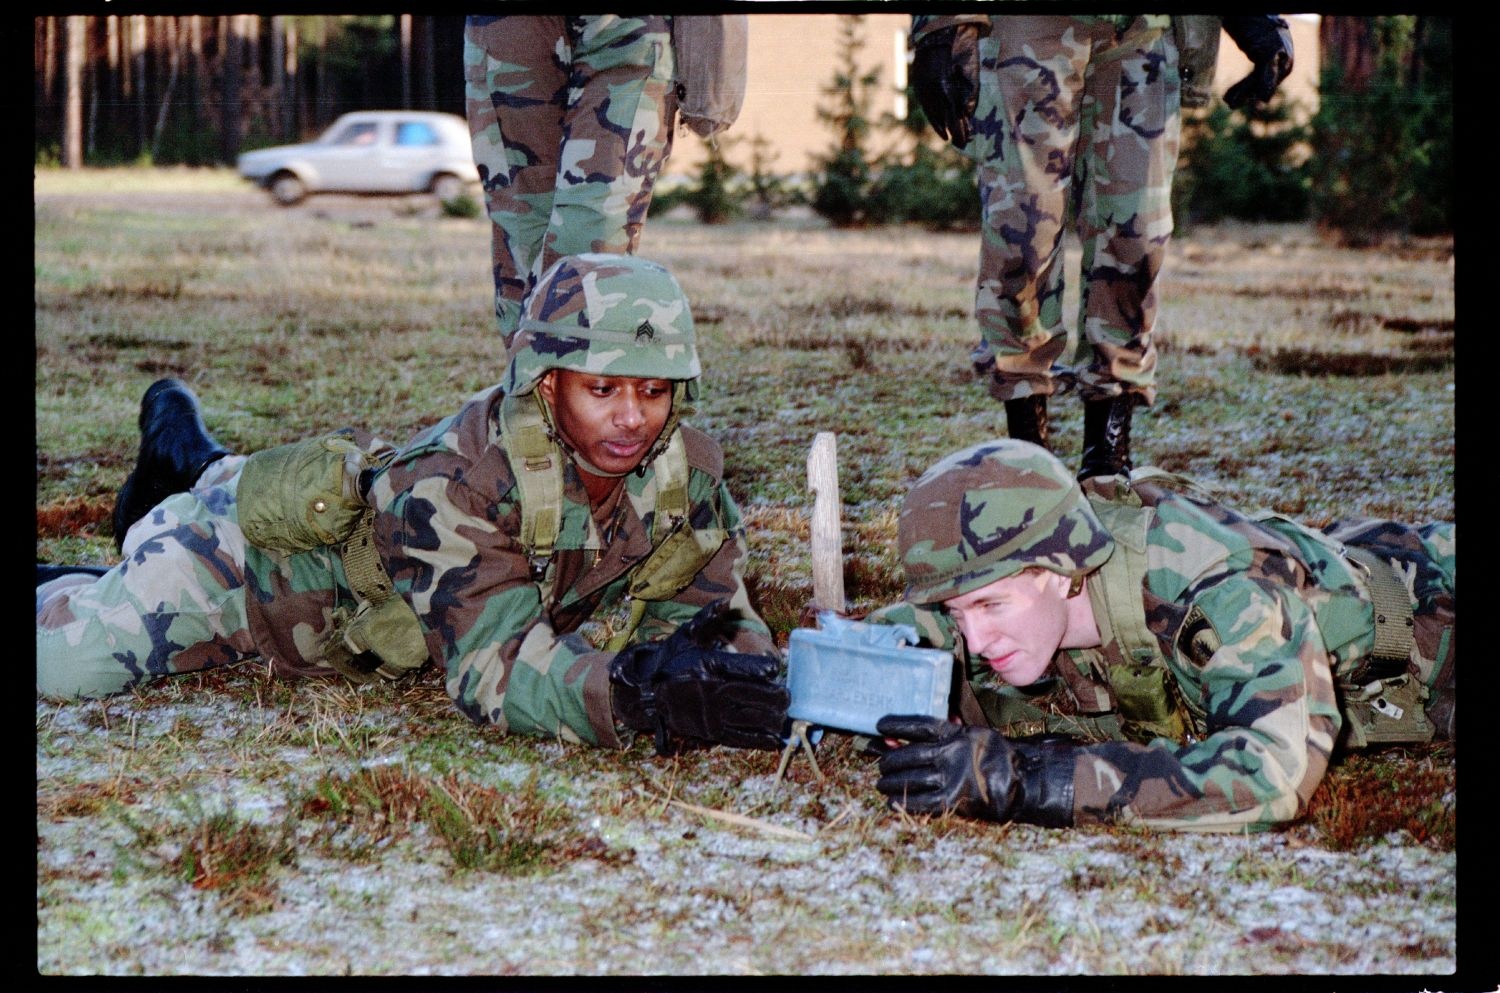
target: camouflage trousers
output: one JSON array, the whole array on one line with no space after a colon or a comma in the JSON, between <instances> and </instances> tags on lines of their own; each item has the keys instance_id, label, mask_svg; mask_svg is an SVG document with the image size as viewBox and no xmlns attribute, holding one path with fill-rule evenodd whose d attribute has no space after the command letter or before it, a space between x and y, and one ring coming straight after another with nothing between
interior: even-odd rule
<instances>
[{"instance_id":1,"label":"camouflage trousers","mask_svg":"<svg viewBox=\"0 0 1500 993\"><path fill-rule=\"evenodd\" d=\"M1412 597L1412 649L1407 671L1427 688L1428 696L1425 709L1440 738L1453 739L1456 698L1456 524L1443 522L1416 525L1382 519L1353 519L1334 522L1323 530L1342 544L1363 549L1390 563L1403 578Z\"/></svg>"},{"instance_id":2,"label":"camouflage trousers","mask_svg":"<svg viewBox=\"0 0 1500 993\"><path fill-rule=\"evenodd\" d=\"M982 333L995 357L990 393L999 401L1055 393L1074 380L1083 399L1100 399L1129 392L1154 400L1156 352L1151 339L1157 308L1156 284L1172 229L1170 194L1179 145L1180 78L1169 16L1005 16L992 17L992 32L980 42L980 88L969 154L976 160L982 205L982 235L975 312ZM1070 213L1081 245L1078 328L1071 353L1063 316L1063 240Z\"/></svg>"},{"instance_id":3,"label":"camouflage trousers","mask_svg":"<svg viewBox=\"0 0 1500 993\"><path fill-rule=\"evenodd\" d=\"M590 252L633 253L637 248L657 177L671 151L676 102L669 16L471 16L466 19L464 49L466 110L492 228L492 256L497 322L507 344L517 328L523 299L537 280L559 257Z\"/></svg>"},{"instance_id":4,"label":"camouflage trousers","mask_svg":"<svg viewBox=\"0 0 1500 993\"><path fill-rule=\"evenodd\" d=\"M338 602L353 602L336 549L324 548L282 557L248 545L238 522L236 495L244 456L229 456L211 464L191 491L168 497L129 530L123 546L124 561L99 578L66 575L37 587L37 692L67 699L104 697L161 677L225 665L260 655L283 675L333 675L333 671L304 659L315 659ZM263 634L275 627L279 639ZM278 640L296 647L277 647Z\"/></svg>"}]
</instances>

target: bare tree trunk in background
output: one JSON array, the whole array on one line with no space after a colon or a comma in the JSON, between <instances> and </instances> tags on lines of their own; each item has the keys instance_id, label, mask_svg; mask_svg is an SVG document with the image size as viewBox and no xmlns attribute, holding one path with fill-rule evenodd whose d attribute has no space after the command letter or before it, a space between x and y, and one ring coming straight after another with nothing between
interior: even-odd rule
<instances>
[{"instance_id":1,"label":"bare tree trunk in background","mask_svg":"<svg viewBox=\"0 0 1500 993\"><path fill-rule=\"evenodd\" d=\"M93 104L90 108L86 142L91 154L97 144L99 106L114 108L127 106L124 95L125 76L122 70L123 55L121 17L109 16L102 19L104 30L104 66L102 74L96 58L92 67L90 88L93 95ZM115 143L119 141L120 125L116 114L112 114L103 123Z\"/></svg>"},{"instance_id":2,"label":"bare tree trunk in background","mask_svg":"<svg viewBox=\"0 0 1500 993\"><path fill-rule=\"evenodd\" d=\"M285 141L292 142L299 138L297 127L298 85L297 45L298 39L295 19L291 17L277 18L281 23L280 35L283 54L279 66L281 97L281 132Z\"/></svg>"},{"instance_id":3,"label":"bare tree trunk in background","mask_svg":"<svg viewBox=\"0 0 1500 993\"><path fill-rule=\"evenodd\" d=\"M243 15L244 65L249 67L250 84L255 85L259 78L261 28L259 15Z\"/></svg>"},{"instance_id":4,"label":"bare tree trunk in background","mask_svg":"<svg viewBox=\"0 0 1500 993\"><path fill-rule=\"evenodd\" d=\"M303 88L300 60L300 34L297 22L289 17L287 46L288 54L288 73L291 98L288 108L288 131L294 140L300 140L302 133L302 123L300 95Z\"/></svg>"},{"instance_id":5,"label":"bare tree trunk in background","mask_svg":"<svg viewBox=\"0 0 1500 993\"><path fill-rule=\"evenodd\" d=\"M149 98L146 65L146 54L148 46L148 18L143 15L131 15L129 19L131 23L129 42L130 60L133 83L133 94L136 153L144 152L149 146L149 139L147 104Z\"/></svg>"},{"instance_id":6,"label":"bare tree trunk in background","mask_svg":"<svg viewBox=\"0 0 1500 993\"><path fill-rule=\"evenodd\" d=\"M1346 16L1322 16L1319 23L1319 44L1323 69L1338 66L1345 90L1359 92L1365 90L1376 71L1377 57L1373 20L1368 17Z\"/></svg>"},{"instance_id":7,"label":"bare tree trunk in background","mask_svg":"<svg viewBox=\"0 0 1500 993\"><path fill-rule=\"evenodd\" d=\"M327 57L328 43L328 18L319 16L318 21L316 77L312 122L315 128L321 130L328 122L328 107L332 100L331 83Z\"/></svg>"},{"instance_id":8,"label":"bare tree trunk in background","mask_svg":"<svg viewBox=\"0 0 1500 993\"><path fill-rule=\"evenodd\" d=\"M83 73L85 57L86 17L74 15L66 18L64 27L65 43L65 96L61 150L61 163L65 168L76 169L82 167L83 155L82 131L83 123Z\"/></svg>"},{"instance_id":9,"label":"bare tree trunk in background","mask_svg":"<svg viewBox=\"0 0 1500 993\"><path fill-rule=\"evenodd\" d=\"M1424 74L1424 60L1423 53L1425 48L1426 32L1428 24L1428 17L1418 15L1415 19L1410 60L1408 70L1408 84L1414 91L1422 89Z\"/></svg>"},{"instance_id":10,"label":"bare tree trunk in background","mask_svg":"<svg viewBox=\"0 0 1500 993\"><path fill-rule=\"evenodd\" d=\"M130 58L130 42L132 31L132 19L128 16L120 16L117 22L116 42L118 46L117 81L110 93L111 105L114 109L111 116L116 142L123 154L123 143L130 130L127 111L135 91L134 67Z\"/></svg>"},{"instance_id":11,"label":"bare tree trunk in background","mask_svg":"<svg viewBox=\"0 0 1500 993\"><path fill-rule=\"evenodd\" d=\"M242 87L241 72L244 44L245 15L230 15L220 20L226 26L222 38L222 84L221 161L232 164L238 156L241 139Z\"/></svg>"},{"instance_id":12,"label":"bare tree trunk in background","mask_svg":"<svg viewBox=\"0 0 1500 993\"><path fill-rule=\"evenodd\" d=\"M50 17L36 17L33 21L33 83L36 136L36 146L40 147L41 135L48 131L45 123L50 107L50 96L47 85L52 72L50 61L52 57L49 46L50 26Z\"/></svg>"},{"instance_id":13,"label":"bare tree trunk in background","mask_svg":"<svg viewBox=\"0 0 1500 993\"><path fill-rule=\"evenodd\" d=\"M200 135L204 127L203 88L205 76L205 64L203 46L203 18L199 15L190 15L186 27L189 64L186 102L188 106L189 126L194 137ZM195 140L193 160L198 161L196 151L200 146Z\"/></svg>"},{"instance_id":14,"label":"bare tree trunk in background","mask_svg":"<svg viewBox=\"0 0 1500 993\"><path fill-rule=\"evenodd\" d=\"M242 62L241 97L244 107L242 113L242 139L245 126L267 118L267 85L270 81L265 76L262 70L261 50L262 32L261 17L257 15L243 15L244 22L242 35L244 47ZM275 124L268 124L273 130Z\"/></svg>"},{"instance_id":15,"label":"bare tree trunk in background","mask_svg":"<svg viewBox=\"0 0 1500 993\"><path fill-rule=\"evenodd\" d=\"M92 35L96 33L96 26L93 18L86 18L84 63L88 94L85 111L84 134L85 155L91 158L96 154L100 107L105 101L101 99L100 76L90 43ZM113 87L113 77L106 84L105 92L110 106L118 106L118 99Z\"/></svg>"},{"instance_id":16,"label":"bare tree trunk in background","mask_svg":"<svg viewBox=\"0 0 1500 993\"><path fill-rule=\"evenodd\" d=\"M108 90L112 98L116 97L120 94L122 85L121 68L122 55L121 40L122 29L119 17L111 15L104 18L105 24L106 73L108 80Z\"/></svg>"},{"instance_id":17,"label":"bare tree trunk in background","mask_svg":"<svg viewBox=\"0 0 1500 993\"><path fill-rule=\"evenodd\" d=\"M284 105L286 100L285 43L283 23L287 18L280 16L271 16L268 37L269 50L268 65L269 77L266 81L268 104L266 116L269 133L279 141L286 141Z\"/></svg>"},{"instance_id":18,"label":"bare tree trunk in background","mask_svg":"<svg viewBox=\"0 0 1500 993\"><path fill-rule=\"evenodd\" d=\"M179 47L179 36L177 18L167 16L159 18L160 28L159 34L168 53L169 65L169 74L164 86L151 144L151 158L154 163L159 159L160 145L168 117L174 89L179 75L181 58Z\"/></svg>"},{"instance_id":19,"label":"bare tree trunk in background","mask_svg":"<svg viewBox=\"0 0 1500 993\"><path fill-rule=\"evenodd\" d=\"M402 109L412 109L412 16L408 14L401 14L398 19L399 27L399 42L401 69Z\"/></svg>"},{"instance_id":20,"label":"bare tree trunk in background","mask_svg":"<svg viewBox=\"0 0 1500 993\"><path fill-rule=\"evenodd\" d=\"M416 26L417 30L416 46L419 69L417 76L418 82L418 99L422 109L435 109L437 105L435 81L434 50L434 34L433 19L430 15L417 18Z\"/></svg>"},{"instance_id":21,"label":"bare tree trunk in background","mask_svg":"<svg viewBox=\"0 0 1500 993\"><path fill-rule=\"evenodd\" d=\"M57 98L56 84L57 80L58 46L58 18L54 16L40 18L40 31L38 63L41 67L40 80L41 89L37 96L39 106L53 107Z\"/></svg>"}]
</instances>

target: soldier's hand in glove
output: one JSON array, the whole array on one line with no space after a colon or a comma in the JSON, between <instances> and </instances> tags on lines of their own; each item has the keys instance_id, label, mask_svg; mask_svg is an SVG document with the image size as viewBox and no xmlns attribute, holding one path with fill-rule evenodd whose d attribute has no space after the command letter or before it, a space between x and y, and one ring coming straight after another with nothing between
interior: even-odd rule
<instances>
[{"instance_id":1,"label":"soldier's hand in glove","mask_svg":"<svg viewBox=\"0 0 1500 993\"><path fill-rule=\"evenodd\" d=\"M1280 84L1293 70L1294 50L1290 30L1285 20L1276 15L1229 15L1222 18L1222 25L1225 31L1253 64L1251 72L1229 88L1224 98L1229 107L1237 109L1252 101L1264 103L1269 101Z\"/></svg>"},{"instance_id":2,"label":"soldier's hand in glove","mask_svg":"<svg viewBox=\"0 0 1500 993\"><path fill-rule=\"evenodd\" d=\"M890 715L876 723L879 735L910 742L881 756L877 787L891 805L913 813L936 814L952 812L962 816L1003 822L1014 821L1052 827L1071 827L1073 819L1074 742L1060 736L1011 740L994 729L958 725L932 717Z\"/></svg>"},{"instance_id":3,"label":"soldier's hand in glove","mask_svg":"<svg viewBox=\"0 0 1500 993\"><path fill-rule=\"evenodd\" d=\"M780 750L790 697L786 687L778 681L779 663L773 656L737 653L726 649L719 631L727 603L721 600L708 605L667 638L626 648L611 661L612 704L617 719L635 731L654 732L657 754L668 755L687 748L722 744L730 747Z\"/></svg>"},{"instance_id":4,"label":"soldier's hand in glove","mask_svg":"<svg viewBox=\"0 0 1500 993\"><path fill-rule=\"evenodd\" d=\"M979 84L978 25L964 24L932 32L917 42L911 68L911 81L924 114L938 135L962 149L972 136Z\"/></svg>"}]
</instances>

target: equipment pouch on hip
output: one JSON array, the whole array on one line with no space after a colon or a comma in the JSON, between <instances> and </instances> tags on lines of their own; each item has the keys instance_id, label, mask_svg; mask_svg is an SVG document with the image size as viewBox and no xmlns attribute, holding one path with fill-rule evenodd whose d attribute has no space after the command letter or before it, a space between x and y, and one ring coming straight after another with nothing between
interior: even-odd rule
<instances>
[{"instance_id":1,"label":"equipment pouch on hip","mask_svg":"<svg viewBox=\"0 0 1500 993\"><path fill-rule=\"evenodd\" d=\"M323 648L323 661L354 682L367 683L382 679L394 680L418 669L428 660L429 655L420 625L408 604L399 597L393 596L380 603L362 602L351 615L336 619L333 635Z\"/></svg>"},{"instance_id":2,"label":"equipment pouch on hip","mask_svg":"<svg viewBox=\"0 0 1500 993\"><path fill-rule=\"evenodd\" d=\"M369 682L379 678L394 680L419 669L430 658L420 624L410 605L396 594L375 550L372 528L373 512L357 490L360 472L382 463L342 434L335 433L259 452L249 457L243 469L238 494L240 524L248 540L259 547L291 555L324 546L339 546L345 577L359 601L357 608L339 608L322 651L322 661L355 682Z\"/></svg>"},{"instance_id":3,"label":"equipment pouch on hip","mask_svg":"<svg viewBox=\"0 0 1500 993\"><path fill-rule=\"evenodd\" d=\"M1157 736L1181 741L1187 728L1173 697L1175 681L1169 671L1160 666L1119 664L1107 667L1108 677L1117 699L1125 737L1144 743Z\"/></svg>"},{"instance_id":4,"label":"equipment pouch on hip","mask_svg":"<svg viewBox=\"0 0 1500 993\"><path fill-rule=\"evenodd\" d=\"M729 128L739 115L746 92L748 23L745 15L713 15L687 16L673 15L671 31L680 116L687 127L704 139Z\"/></svg>"},{"instance_id":5,"label":"equipment pouch on hip","mask_svg":"<svg viewBox=\"0 0 1500 993\"><path fill-rule=\"evenodd\" d=\"M259 547L281 553L295 553L341 543L353 533L367 507L355 488L358 473L374 461L349 438L336 433L252 453L243 467L237 496L239 523L248 541Z\"/></svg>"},{"instance_id":6,"label":"equipment pouch on hip","mask_svg":"<svg viewBox=\"0 0 1500 993\"><path fill-rule=\"evenodd\" d=\"M1377 681L1361 687L1342 687L1345 743L1347 747L1357 749L1373 744L1400 743L1425 743L1432 740L1436 730L1424 711L1429 692L1419 681L1409 676Z\"/></svg>"}]
</instances>

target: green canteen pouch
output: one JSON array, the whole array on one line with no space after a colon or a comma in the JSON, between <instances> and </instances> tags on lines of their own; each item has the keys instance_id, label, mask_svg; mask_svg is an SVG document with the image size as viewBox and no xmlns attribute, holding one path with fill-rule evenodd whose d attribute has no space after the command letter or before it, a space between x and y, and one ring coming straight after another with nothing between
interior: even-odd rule
<instances>
[{"instance_id":1,"label":"green canteen pouch","mask_svg":"<svg viewBox=\"0 0 1500 993\"><path fill-rule=\"evenodd\" d=\"M418 670L428 661L429 655L420 624L408 604L399 597L394 596L379 603L363 602L352 615L338 618L335 625L335 636L324 646L323 661L354 682L367 683L379 680L394 680Z\"/></svg>"},{"instance_id":2,"label":"green canteen pouch","mask_svg":"<svg viewBox=\"0 0 1500 993\"><path fill-rule=\"evenodd\" d=\"M1152 665L1134 665L1126 663L1109 666L1107 670L1108 679L1116 697L1126 736L1132 740L1146 741L1159 736L1181 741L1186 729L1180 711L1173 705L1174 679L1166 668Z\"/></svg>"},{"instance_id":3,"label":"green canteen pouch","mask_svg":"<svg viewBox=\"0 0 1500 993\"><path fill-rule=\"evenodd\" d=\"M368 508L355 489L359 471L371 463L367 455L351 439L339 434L330 434L261 451L251 454L243 467L238 491L239 523L248 541L259 547L283 553L294 553L344 542L353 531Z\"/></svg>"}]
</instances>

